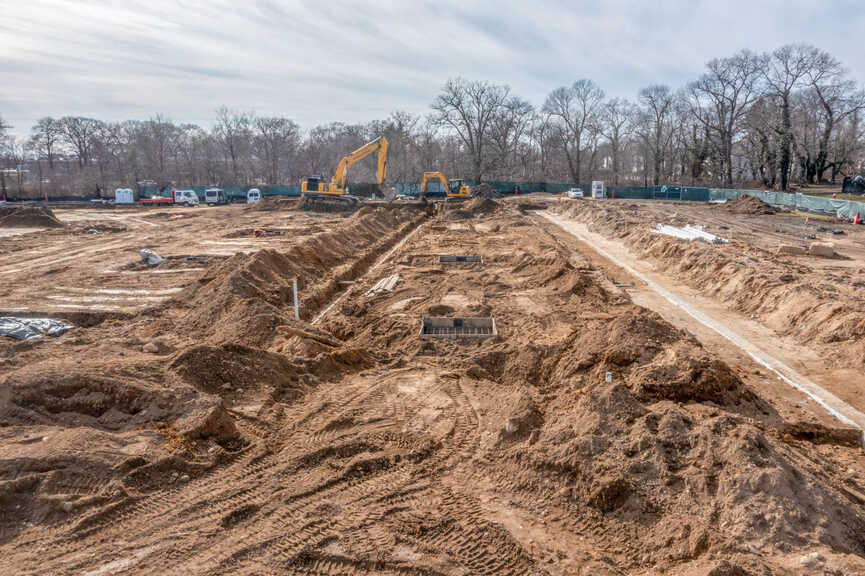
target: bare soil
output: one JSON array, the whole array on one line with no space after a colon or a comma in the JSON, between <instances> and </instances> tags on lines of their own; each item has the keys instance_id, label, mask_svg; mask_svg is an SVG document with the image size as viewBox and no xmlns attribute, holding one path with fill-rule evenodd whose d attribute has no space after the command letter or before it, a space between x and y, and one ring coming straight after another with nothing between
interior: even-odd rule
<instances>
[{"instance_id":1,"label":"bare soil","mask_svg":"<svg viewBox=\"0 0 865 576\"><path fill-rule=\"evenodd\" d=\"M4 205L0 207L0 228L59 228L63 226L62 222L56 218L51 208L42 206L24 205L20 206Z\"/></svg>"},{"instance_id":2,"label":"bare soil","mask_svg":"<svg viewBox=\"0 0 865 576\"><path fill-rule=\"evenodd\" d=\"M571 202L562 206L562 211L589 225L590 229L620 240L643 257L649 259L671 276L723 303L730 309L758 319L782 336L788 336L813 349L836 366L860 371L865 365L865 229L840 220L816 219L784 212L768 212L758 199L740 200L726 204L713 204L606 202ZM730 244L718 245L683 241L654 233L653 228L659 223L677 225L696 224L705 226L708 231L730 240ZM832 244L839 257L827 259L803 254L813 241ZM779 254L778 249L786 244L803 248L802 256Z\"/></svg>"},{"instance_id":3,"label":"bare soil","mask_svg":"<svg viewBox=\"0 0 865 576\"><path fill-rule=\"evenodd\" d=\"M730 366L709 354L694 337L637 305L582 253L531 219L531 207L480 199L432 212L417 204L367 207L347 217L232 207L199 210L196 218L149 220L121 213L127 231L92 237L45 231L0 253L0 272L13 283L7 306L35 312L60 285L179 290L162 301L104 310L99 320L51 340L0 344L0 570L18 574L347 574L746 574L865 573L865 458L848 431L788 420L778 398L766 398ZM419 338L421 319L429 315L496 318L499 337L472 341ZM198 258L178 276L139 268L135 249L144 244L177 259ZM293 234L254 237L242 246L208 244L234 231L267 228L298 230ZM441 253L482 255L484 263L438 264ZM400 276L393 291L367 295L370 287L391 274ZM300 320L295 320L291 284L300 282ZM232 247L234 253L207 260L212 246ZM78 300L80 319L95 313ZM34 297L21 285L31 275Z\"/></svg>"}]
</instances>

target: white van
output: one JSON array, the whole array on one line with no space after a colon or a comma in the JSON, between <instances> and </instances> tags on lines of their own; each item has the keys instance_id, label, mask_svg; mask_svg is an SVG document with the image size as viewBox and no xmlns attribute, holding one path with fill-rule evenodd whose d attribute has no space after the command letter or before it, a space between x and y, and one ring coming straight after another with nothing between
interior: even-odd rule
<instances>
[{"instance_id":1,"label":"white van","mask_svg":"<svg viewBox=\"0 0 865 576\"><path fill-rule=\"evenodd\" d=\"M224 192L221 188L212 187L205 190L205 202L207 205L224 204L228 204L227 199Z\"/></svg>"},{"instance_id":2,"label":"white van","mask_svg":"<svg viewBox=\"0 0 865 576\"><path fill-rule=\"evenodd\" d=\"M251 188L247 194L247 204L255 204L261 200L261 194L259 189L255 188Z\"/></svg>"},{"instance_id":3,"label":"white van","mask_svg":"<svg viewBox=\"0 0 865 576\"><path fill-rule=\"evenodd\" d=\"M186 190L174 190L174 203L182 205L187 207L192 206L198 206L200 203L197 194L194 190L184 189Z\"/></svg>"}]
</instances>

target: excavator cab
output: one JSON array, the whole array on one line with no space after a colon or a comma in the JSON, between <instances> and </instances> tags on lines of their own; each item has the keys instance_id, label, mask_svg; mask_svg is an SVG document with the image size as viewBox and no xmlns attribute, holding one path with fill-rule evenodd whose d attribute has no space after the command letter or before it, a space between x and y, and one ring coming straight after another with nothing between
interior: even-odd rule
<instances>
[{"instance_id":1,"label":"excavator cab","mask_svg":"<svg viewBox=\"0 0 865 576\"><path fill-rule=\"evenodd\" d=\"M320 178L316 177L308 177L303 180L302 185L302 195L306 195L308 193L314 193L326 190L326 184Z\"/></svg>"},{"instance_id":2,"label":"excavator cab","mask_svg":"<svg viewBox=\"0 0 865 576\"><path fill-rule=\"evenodd\" d=\"M471 198L471 189L462 178L450 180L447 195L448 198L459 199Z\"/></svg>"}]
</instances>

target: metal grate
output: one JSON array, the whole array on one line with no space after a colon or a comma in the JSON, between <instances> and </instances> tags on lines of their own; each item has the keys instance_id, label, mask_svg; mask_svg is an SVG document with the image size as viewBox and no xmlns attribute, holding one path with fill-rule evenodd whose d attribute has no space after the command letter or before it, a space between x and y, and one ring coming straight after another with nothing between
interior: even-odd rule
<instances>
[{"instance_id":1,"label":"metal grate","mask_svg":"<svg viewBox=\"0 0 865 576\"><path fill-rule=\"evenodd\" d=\"M481 255L457 255L441 254L439 257L439 264L464 263L483 263L483 259Z\"/></svg>"},{"instance_id":2,"label":"metal grate","mask_svg":"<svg viewBox=\"0 0 865 576\"><path fill-rule=\"evenodd\" d=\"M497 331L494 318L490 317L460 318L436 317L423 317L420 337L443 338L485 338L497 336Z\"/></svg>"}]
</instances>

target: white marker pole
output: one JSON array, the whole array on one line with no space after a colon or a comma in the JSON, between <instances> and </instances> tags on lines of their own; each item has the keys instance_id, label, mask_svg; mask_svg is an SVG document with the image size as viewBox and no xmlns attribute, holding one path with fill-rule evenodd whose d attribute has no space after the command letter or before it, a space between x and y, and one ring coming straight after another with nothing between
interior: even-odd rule
<instances>
[{"instance_id":1,"label":"white marker pole","mask_svg":"<svg viewBox=\"0 0 865 576\"><path fill-rule=\"evenodd\" d=\"M298 296L297 279L293 279L293 289L294 311L294 316L296 320L299 320L299 309Z\"/></svg>"}]
</instances>

